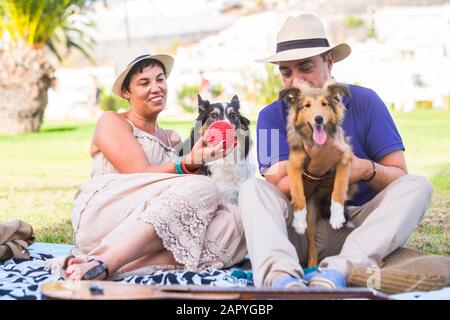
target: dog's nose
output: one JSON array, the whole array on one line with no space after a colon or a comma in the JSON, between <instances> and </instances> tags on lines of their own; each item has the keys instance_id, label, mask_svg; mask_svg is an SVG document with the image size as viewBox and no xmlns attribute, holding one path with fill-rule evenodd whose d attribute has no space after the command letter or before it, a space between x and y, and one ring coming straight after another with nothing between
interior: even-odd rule
<instances>
[{"instance_id":1,"label":"dog's nose","mask_svg":"<svg viewBox=\"0 0 450 320\"><path fill-rule=\"evenodd\" d=\"M321 116L315 116L315 118L314 118L316 123L319 125L323 123L323 117Z\"/></svg>"}]
</instances>

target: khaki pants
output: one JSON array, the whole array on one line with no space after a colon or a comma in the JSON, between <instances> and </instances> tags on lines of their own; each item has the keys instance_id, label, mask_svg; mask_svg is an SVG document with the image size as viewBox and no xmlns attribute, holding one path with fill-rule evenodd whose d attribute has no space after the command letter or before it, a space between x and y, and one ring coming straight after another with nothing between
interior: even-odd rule
<instances>
[{"instance_id":1,"label":"khaki pants","mask_svg":"<svg viewBox=\"0 0 450 320\"><path fill-rule=\"evenodd\" d=\"M348 277L354 265L368 266L381 264L382 259L405 243L425 213L431 200L432 186L425 177L419 176L405 175L394 181L370 201L359 207L349 207L350 220L355 226L355 230L344 227L338 230L333 230L328 220L319 219L316 230L316 239L320 262L319 266L333 268ZM248 251L252 263L255 286L271 286L274 280L285 273L298 277L304 277L300 264L305 266L307 261L307 236L297 234L291 225L293 215L289 200L274 186L268 182L257 179L252 179L245 182L240 189L239 204L242 217Z\"/></svg>"}]
</instances>

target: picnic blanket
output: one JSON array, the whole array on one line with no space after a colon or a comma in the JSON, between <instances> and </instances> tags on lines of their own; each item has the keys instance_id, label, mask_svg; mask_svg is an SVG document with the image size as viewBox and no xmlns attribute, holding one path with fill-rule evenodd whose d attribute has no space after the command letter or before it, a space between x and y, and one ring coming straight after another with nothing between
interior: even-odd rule
<instances>
[{"instance_id":1,"label":"picnic blanket","mask_svg":"<svg viewBox=\"0 0 450 320\"><path fill-rule=\"evenodd\" d=\"M45 283L57 281L63 279L44 268L45 261L52 258L69 254L72 246L59 244L35 243L30 246L31 259L27 260L9 259L0 264L0 300L41 300L40 286ZM139 284L181 285L193 284L198 285L207 285L223 287L244 287L252 284L251 280L240 277L232 276L233 271L238 270L235 268L232 269L207 271L198 273L181 270L157 270L145 276L128 276L122 279L117 279L113 281Z\"/></svg>"},{"instance_id":2,"label":"picnic blanket","mask_svg":"<svg viewBox=\"0 0 450 320\"><path fill-rule=\"evenodd\" d=\"M31 260L25 260L9 259L0 264L0 300L41 300L40 286L45 283L63 280L57 276L53 275L44 266L45 260L52 258L69 254L72 246L59 244L35 243L30 246ZM244 287L253 285L252 278L248 276L250 272L246 272L238 268L231 268L226 270L216 270L198 273L181 270L157 270L144 276L128 276L122 279L113 280L118 282L153 285L177 285L198 284L222 287ZM394 299L413 300L436 299L443 299L450 300L450 287L427 292L418 291L393 295L389 296Z\"/></svg>"}]
</instances>

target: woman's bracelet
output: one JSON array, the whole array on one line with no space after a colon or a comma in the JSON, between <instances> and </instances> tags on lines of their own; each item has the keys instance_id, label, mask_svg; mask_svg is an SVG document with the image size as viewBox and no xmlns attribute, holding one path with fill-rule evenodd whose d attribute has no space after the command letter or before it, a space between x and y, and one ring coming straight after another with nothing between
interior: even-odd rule
<instances>
[{"instance_id":1,"label":"woman's bracelet","mask_svg":"<svg viewBox=\"0 0 450 320\"><path fill-rule=\"evenodd\" d=\"M178 174L183 174L185 173L182 168L182 163L183 157L177 157L175 161L175 169Z\"/></svg>"},{"instance_id":2,"label":"woman's bracelet","mask_svg":"<svg viewBox=\"0 0 450 320\"><path fill-rule=\"evenodd\" d=\"M187 174L198 174L200 172L201 168L202 167L200 167L194 171L190 171L187 167L183 158L181 162L181 167L184 173Z\"/></svg>"},{"instance_id":3,"label":"woman's bracelet","mask_svg":"<svg viewBox=\"0 0 450 320\"><path fill-rule=\"evenodd\" d=\"M178 174L196 174L200 172L201 168L201 167L194 171L190 171L187 167L184 160L184 157L180 156L181 157L177 157L175 161L175 169Z\"/></svg>"}]
</instances>

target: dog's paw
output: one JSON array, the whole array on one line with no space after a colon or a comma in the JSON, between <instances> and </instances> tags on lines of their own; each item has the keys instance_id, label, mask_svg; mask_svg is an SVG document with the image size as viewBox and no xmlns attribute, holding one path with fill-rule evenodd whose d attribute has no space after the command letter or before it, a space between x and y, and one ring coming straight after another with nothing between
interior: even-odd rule
<instances>
[{"instance_id":1,"label":"dog's paw","mask_svg":"<svg viewBox=\"0 0 450 320\"><path fill-rule=\"evenodd\" d=\"M346 221L346 219L344 215L344 206L337 202L333 201L332 202L330 209L331 214L330 221L332 228L336 230L342 228L344 224Z\"/></svg>"},{"instance_id":2,"label":"dog's paw","mask_svg":"<svg viewBox=\"0 0 450 320\"><path fill-rule=\"evenodd\" d=\"M307 227L307 223L306 216L307 212L306 207L302 209L295 212L294 213L292 225L298 234L304 234Z\"/></svg>"}]
</instances>

